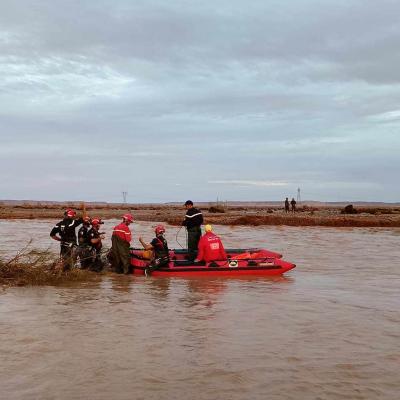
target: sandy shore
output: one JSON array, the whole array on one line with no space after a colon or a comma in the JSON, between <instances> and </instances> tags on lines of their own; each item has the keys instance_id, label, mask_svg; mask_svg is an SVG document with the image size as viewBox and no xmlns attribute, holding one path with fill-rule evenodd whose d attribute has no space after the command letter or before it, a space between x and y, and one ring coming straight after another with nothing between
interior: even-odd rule
<instances>
[{"instance_id":1,"label":"sandy shore","mask_svg":"<svg viewBox=\"0 0 400 400\"><path fill-rule=\"evenodd\" d=\"M245 204L240 206L234 205L226 205L217 207L205 203L198 205L203 213L205 222L224 225L277 225L300 226L367 227L400 227L400 207L355 206L357 214L342 214L343 207L313 206L303 205L299 207L296 213L285 213L282 206L273 205L269 206ZM1 204L0 209L0 219L61 219L65 208L72 207L77 210L79 216L85 206L88 215L99 217L103 219L120 218L122 214L129 212L133 214L136 220L147 221L160 221L175 225L180 225L186 210L180 205L166 205L130 204L126 205L116 204L85 204L79 203L27 204Z\"/></svg>"}]
</instances>

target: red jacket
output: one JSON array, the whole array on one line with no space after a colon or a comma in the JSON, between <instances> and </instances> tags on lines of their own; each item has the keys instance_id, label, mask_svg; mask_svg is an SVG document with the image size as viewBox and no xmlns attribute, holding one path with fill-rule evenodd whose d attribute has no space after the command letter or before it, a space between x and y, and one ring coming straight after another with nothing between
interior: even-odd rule
<instances>
[{"instance_id":1,"label":"red jacket","mask_svg":"<svg viewBox=\"0 0 400 400\"><path fill-rule=\"evenodd\" d=\"M218 236L211 232L206 232L201 238L198 245L198 254L197 259L200 261L204 261L208 262L216 260L226 260L227 256L222 243Z\"/></svg>"},{"instance_id":2,"label":"red jacket","mask_svg":"<svg viewBox=\"0 0 400 400\"><path fill-rule=\"evenodd\" d=\"M124 222L121 223L113 228L113 233L111 234L117 236L120 238L125 241L129 243L131 242L131 232L129 228Z\"/></svg>"}]
</instances>

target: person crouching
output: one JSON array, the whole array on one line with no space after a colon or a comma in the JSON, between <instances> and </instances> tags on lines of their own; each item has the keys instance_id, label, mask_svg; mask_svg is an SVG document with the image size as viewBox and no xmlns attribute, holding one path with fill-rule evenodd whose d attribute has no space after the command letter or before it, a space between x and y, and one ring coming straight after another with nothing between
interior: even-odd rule
<instances>
[{"instance_id":1,"label":"person crouching","mask_svg":"<svg viewBox=\"0 0 400 400\"><path fill-rule=\"evenodd\" d=\"M226 260L227 256L224 247L220 238L212 232L212 226L208 224L204 226L206 233L202 236L199 242L198 249L198 255L196 260L197 262L202 261L208 262L220 260Z\"/></svg>"},{"instance_id":2,"label":"person crouching","mask_svg":"<svg viewBox=\"0 0 400 400\"><path fill-rule=\"evenodd\" d=\"M139 237L139 240L145 250L153 250L153 256L150 263L150 266L144 270L146 276L151 274L151 272L162 267L168 266L169 261L169 251L167 241L164 236L165 231L165 227L162 225L158 225L155 229L156 236L148 245L143 241L142 237Z\"/></svg>"}]
</instances>

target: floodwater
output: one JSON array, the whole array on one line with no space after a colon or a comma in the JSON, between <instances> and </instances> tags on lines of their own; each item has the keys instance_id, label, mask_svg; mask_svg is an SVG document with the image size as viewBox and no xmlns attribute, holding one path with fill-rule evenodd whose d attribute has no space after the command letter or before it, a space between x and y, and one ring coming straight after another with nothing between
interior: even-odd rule
<instances>
[{"instance_id":1,"label":"floodwater","mask_svg":"<svg viewBox=\"0 0 400 400\"><path fill-rule=\"evenodd\" d=\"M240 227L215 226L216 233L221 234L227 247L246 246L262 246L284 254L284 258L298 265L283 278L191 279L106 276L99 280L70 286L13 288L0 291L0 399L11 399L286 399L398 399L400 395L400 230L352 228ZM48 234L52 226L52 221L0 221L0 255L9 256L34 236L33 246L57 250L57 243L49 241ZM136 246L139 231L148 241L153 223L143 223L133 225ZM176 227L168 227L167 237L173 248L176 244ZM107 221L104 230L108 232L115 221ZM183 229L178 236L178 242L185 243Z\"/></svg>"}]
</instances>

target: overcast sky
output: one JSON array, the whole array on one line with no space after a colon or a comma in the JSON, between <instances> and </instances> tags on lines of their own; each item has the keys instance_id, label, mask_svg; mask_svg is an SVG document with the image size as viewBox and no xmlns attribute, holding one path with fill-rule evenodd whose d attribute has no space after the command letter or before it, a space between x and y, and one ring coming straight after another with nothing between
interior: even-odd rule
<instances>
[{"instance_id":1,"label":"overcast sky","mask_svg":"<svg viewBox=\"0 0 400 400\"><path fill-rule=\"evenodd\" d=\"M400 2L396 0L250 0L162 0L1 0L0 5L0 199L122 201L121 191L128 191L128 202L204 201L216 200L271 200L295 197L300 186L302 198L326 201L400 201Z\"/></svg>"}]
</instances>

